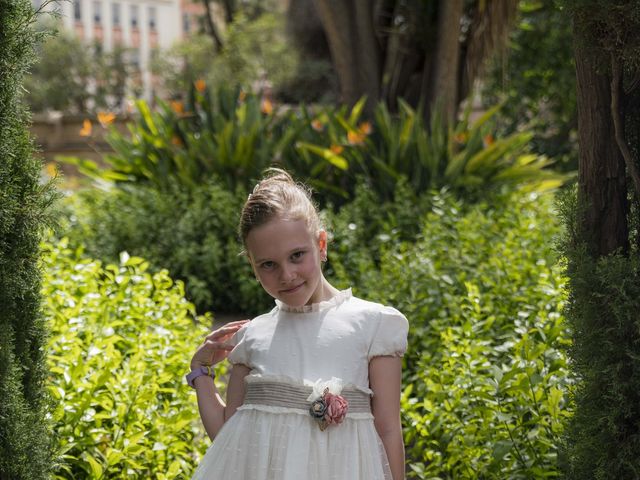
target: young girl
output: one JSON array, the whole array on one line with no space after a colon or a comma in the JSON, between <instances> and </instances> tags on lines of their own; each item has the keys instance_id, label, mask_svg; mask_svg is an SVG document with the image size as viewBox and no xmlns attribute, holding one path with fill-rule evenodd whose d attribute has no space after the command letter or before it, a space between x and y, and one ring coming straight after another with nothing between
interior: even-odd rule
<instances>
[{"instance_id":1,"label":"young girl","mask_svg":"<svg viewBox=\"0 0 640 480\"><path fill-rule=\"evenodd\" d=\"M327 237L307 189L297 184L283 170L272 170L272 174L257 184L243 208L239 230L248 258L261 285L275 300L276 308L250 321L233 322L212 332L194 354L187 382L196 389L201 419L210 438L215 438L194 475L194 479L223 480L231 479L250 480L404 480L404 450L400 419L401 357L406 349L408 324L406 318L393 308L353 297L350 289L339 291L324 278L321 265L327 258ZM225 404L216 390L211 366L228 356L232 365Z\"/></svg>"}]
</instances>

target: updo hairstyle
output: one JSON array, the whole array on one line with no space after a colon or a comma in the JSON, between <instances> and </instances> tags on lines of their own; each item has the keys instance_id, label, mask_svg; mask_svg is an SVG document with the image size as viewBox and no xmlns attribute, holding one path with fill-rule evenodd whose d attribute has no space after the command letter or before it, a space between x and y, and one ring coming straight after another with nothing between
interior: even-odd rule
<instances>
[{"instance_id":1,"label":"updo hairstyle","mask_svg":"<svg viewBox=\"0 0 640 480\"><path fill-rule=\"evenodd\" d=\"M303 184L295 182L289 173L279 168L269 168L265 177L255 187L245 203L241 214L238 231L239 236L246 251L246 240L251 230L265 224L275 218L293 221L304 220L312 234L316 235L323 229L316 206L311 199L311 190Z\"/></svg>"}]
</instances>

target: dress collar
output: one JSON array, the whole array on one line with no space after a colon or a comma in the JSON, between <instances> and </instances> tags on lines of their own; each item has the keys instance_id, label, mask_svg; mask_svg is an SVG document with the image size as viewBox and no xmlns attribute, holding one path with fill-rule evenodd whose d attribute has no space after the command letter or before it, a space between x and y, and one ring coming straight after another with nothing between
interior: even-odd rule
<instances>
[{"instance_id":1,"label":"dress collar","mask_svg":"<svg viewBox=\"0 0 640 480\"><path fill-rule=\"evenodd\" d=\"M339 292L328 300L301 306L291 306L277 299L275 301L278 308L283 311L297 313L319 312L333 307L339 305L352 297L351 287Z\"/></svg>"}]
</instances>

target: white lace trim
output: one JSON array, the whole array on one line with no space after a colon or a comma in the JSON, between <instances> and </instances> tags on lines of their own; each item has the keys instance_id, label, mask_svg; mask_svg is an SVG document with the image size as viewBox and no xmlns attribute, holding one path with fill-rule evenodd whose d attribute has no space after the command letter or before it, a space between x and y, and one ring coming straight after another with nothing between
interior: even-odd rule
<instances>
[{"instance_id":1,"label":"white lace trim","mask_svg":"<svg viewBox=\"0 0 640 480\"><path fill-rule=\"evenodd\" d=\"M313 388L318 382L318 380L314 381L305 379L301 381L285 375L265 375L257 373L247 375L244 379L245 383L268 381L280 382L291 385L296 386L304 385ZM350 388L357 390L369 395L373 395L373 391L368 388L359 386L352 383L343 383L343 389Z\"/></svg>"},{"instance_id":2,"label":"white lace trim","mask_svg":"<svg viewBox=\"0 0 640 480\"><path fill-rule=\"evenodd\" d=\"M301 306L291 306L277 299L275 301L278 308L283 311L295 313L306 313L322 311L340 304L352 297L351 287L347 289L340 291L328 300Z\"/></svg>"},{"instance_id":3,"label":"white lace trim","mask_svg":"<svg viewBox=\"0 0 640 480\"><path fill-rule=\"evenodd\" d=\"M289 413L304 415L309 417L309 411L300 409L258 404L244 404L237 408L237 411L244 410L253 410L262 411L270 413L288 414ZM352 413L347 412L346 418L357 420L365 420L374 418L371 413L358 412Z\"/></svg>"}]
</instances>

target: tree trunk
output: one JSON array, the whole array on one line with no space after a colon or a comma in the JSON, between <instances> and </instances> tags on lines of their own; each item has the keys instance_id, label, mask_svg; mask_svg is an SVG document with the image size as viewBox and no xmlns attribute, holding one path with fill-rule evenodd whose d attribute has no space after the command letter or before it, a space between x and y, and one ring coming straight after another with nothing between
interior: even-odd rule
<instances>
[{"instance_id":1,"label":"tree trunk","mask_svg":"<svg viewBox=\"0 0 640 480\"><path fill-rule=\"evenodd\" d=\"M422 91L427 93L427 107L424 113L428 120L430 114L435 108L439 111L445 124L451 124L455 120L458 104L458 74L460 54L460 23L463 12L463 0L440 0L438 19L438 37L431 72L430 87ZM425 63L425 73L429 70ZM427 72L422 78L427 78Z\"/></svg>"},{"instance_id":2,"label":"tree trunk","mask_svg":"<svg viewBox=\"0 0 640 480\"><path fill-rule=\"evenodd\" d=\"M367 96L369 110L380 98L394 111L399 97L413 105L424 104L426 118L430 114L429 110L440 104L447 122L455 120L460 102L470 93L474 80L481 74L484 61L498 49L506 44L507 34L516 16L518 0L444 0L424 2L402 2L397 0L290 0L289 12L300 11L311 1L320 20L329 46L332 62L340 83L341 101L352 105L363 95ZM463 22L467 29L461 29Z\"/></svg>"},{"instance_id":3,"label":"tree trunk","mask_svg":"<svg viewBox=\"0 0 640 480\"><path fill-rule=\"evenodd\" d=\"M458 95L459 100L465 99L472 91L475 80L481 75L486 59L507 46L509 32L517 16L519 0L492 0L488 2L478 2L471 17L472 21L463 43L460 66L460 77L458 81L459 88Z\"/></svg>"},{"instance_id":4,"label":"tree trunk","mask_svg":"<svg viewBox=\"0 0 640 480\"><path fill-rule=\"evenodd\" d=\"M372 6L369 0L314 0L314 5L322 23L329 45L334 66L339 80L341 93L341 100L348 105L354 105L362 95L367 95L367 105L369 110L376 103L380 96L381 50L376 37L373 25L373 15Z\"/></svg>"},{"instance_id":5,"label":"tree trunk","mask_svg":"<svg viewBox=\"0 0 640 480\"><path fill-rule=\"evenodd\" d=\"M592 256L604 256L620 248L625 254L629 249L627 217L628 208L626 178L624 161L616 144L615 132L611 113L611 94L610 79L606 76L598 74L590 61L589 51L584 47L584 43L576 35L575 44L579 145L579 203L584 208L581 225Z\"/></svg>"}]
</instances>

